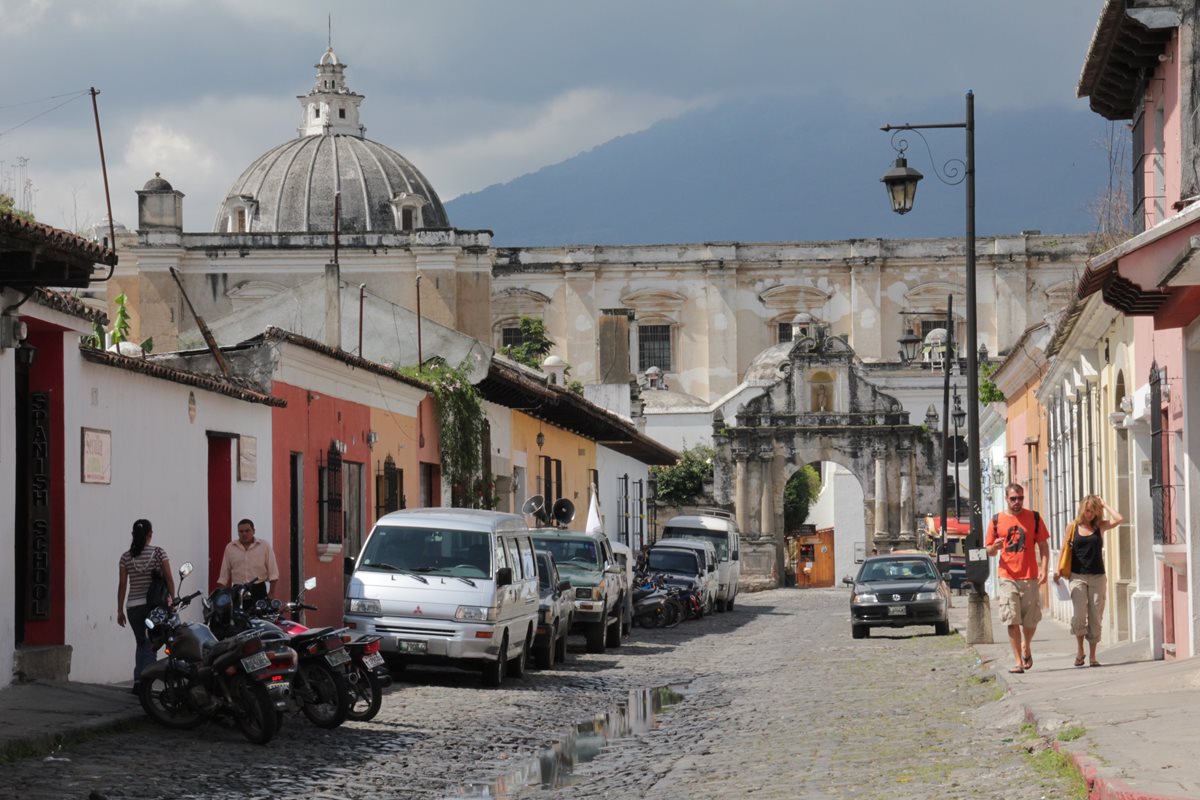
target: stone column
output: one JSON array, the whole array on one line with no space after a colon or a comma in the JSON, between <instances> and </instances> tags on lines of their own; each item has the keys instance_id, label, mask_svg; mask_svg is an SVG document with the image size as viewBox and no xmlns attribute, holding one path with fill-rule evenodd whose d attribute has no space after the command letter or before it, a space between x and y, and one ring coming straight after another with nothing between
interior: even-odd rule
<instances>
[{"instance_id":1,"label":"stone column","mask_svg":"<svg viewBox=\"0 0 1200 800\"><path fill-rule=\"evenodd\" d=\"M887 527L887 510L888 500L886 466L886 451L881 451L874 452L875 470L875 502L874 539L876 543L890 538Z\"/></svg>"},{"instance_id":2,"label":"stone column","mask_svg":"<svg viewBox=\"0 0 1200 800\"><path fill-rule=\"evenodd\" d=\"M746 455L744 451L735 450L733 453L735 469L735 514L738 527L743 533L748 530L749 516L747 507L749 502L749 479L747 467Z\"/></svg>"},{"instance_id":3,"label":"stone column","mask_svg":"<svg viewBox=\"0 0 1200 800\"><path fill-rule=\"evenodd\" d=\"M761 506L760 513L762 534L764 537L772 535L773 524L774 520L773 513L773 488L772 471L773 453L769 451L762 451L759 456L760 460L761 484Z\"/></svg>"},{"instance_id":4,"label":"stone column","mask_svg":"<svg viewBox=\"0 0 1200 800\"><path fill-rule=\"evenodd\" d=\"M913 520L912 487L912 452L907 446L903 446L899 449L900 489L900 501L899 505L900 517L900 535L905 544L909 546L915 545L915 539L912 524Z\"/></svg>"}]
</instances>

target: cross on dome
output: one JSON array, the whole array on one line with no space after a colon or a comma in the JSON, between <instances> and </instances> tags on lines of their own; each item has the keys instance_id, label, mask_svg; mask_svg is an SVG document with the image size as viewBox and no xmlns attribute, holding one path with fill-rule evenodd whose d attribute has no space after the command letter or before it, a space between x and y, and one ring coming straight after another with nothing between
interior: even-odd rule
<instances>
[{"instance_id":1,"label":"cross on dome","mask_svg":"<svg viewBox=\"0 0 1200 800\"><path fill-rule=\"evenodd\" d=\"M346 88L344 74L346 65L340 61L330 45L315 66L318 70L314 86L307 95L298 97L305 113L297 132L301 137L319 135L341 134L359 137L365 136L365 128L359 122L359 107L364 97Z\"/></svg>"}]
</instances>

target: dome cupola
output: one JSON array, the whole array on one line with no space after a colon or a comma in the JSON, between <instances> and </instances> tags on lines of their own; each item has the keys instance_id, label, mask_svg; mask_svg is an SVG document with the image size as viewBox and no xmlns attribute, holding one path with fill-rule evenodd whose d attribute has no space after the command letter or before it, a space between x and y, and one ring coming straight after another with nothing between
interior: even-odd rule
<instances>
[{"instance_id":1,"label":"dome cupola","mask_svg":"<svg viewBox=\"0 0 1200 800\"><path fill-rule=\"evenodd\" d=\"M411 162L385 145L366 139L358 108L365 97L346 88L345 67L330 46L318 61L316 81L309 93L299 97L304 116L298 131L299 137L267 151L247 167L231 187L218 212L213 231L218 233L333 232L335 199L340 196L339 229L344 232L398 232L450 228L445 209L429 181Z\"/></svg>"}]
</instances>

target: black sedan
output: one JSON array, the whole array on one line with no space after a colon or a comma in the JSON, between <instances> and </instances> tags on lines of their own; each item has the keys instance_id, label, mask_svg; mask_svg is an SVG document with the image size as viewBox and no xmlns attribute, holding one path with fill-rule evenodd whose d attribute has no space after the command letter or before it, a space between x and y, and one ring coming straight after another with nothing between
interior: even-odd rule
<instances>
[{"instance_id":1,"label":"black sedan","mask_svg":"<svg viewBox=\"0 0 1200 800\"><path fill-rule=\"evenodd\" d=\"M950 601L949 590L930 556L917 553L894 554L870 557L864 561L856 577L843 579L844 583L852 585L851 606L852 636L856 639L866 638L873 627L898 628L917 625L932 625L937 635L947 635L950 631L948 616Z\"/></svg>"}]
</instances>

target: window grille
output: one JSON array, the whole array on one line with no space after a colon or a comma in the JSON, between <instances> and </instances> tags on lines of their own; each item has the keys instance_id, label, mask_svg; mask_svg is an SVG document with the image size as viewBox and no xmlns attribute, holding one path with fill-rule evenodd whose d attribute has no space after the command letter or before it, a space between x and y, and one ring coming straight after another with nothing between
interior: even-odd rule
<instances>
[{"instance_id":1,"label":"window grille","mask_svg":"<svg viewBox=\"0 0 1200 800\"><path fill-rule=\"evenodd\" d=\"M793 341L793 324L790 322L781 322L777 324L777 339L778 343L784 343Z\"/></svg>"},{"instance_id":2,"label":"window grille","mask_svg":"<svg viewBox=\"0 0 1200 800\"><path fill-rule=\"evenodd\" d=\"M517 348L524 344L524 339L522 334L521 327L505 327L501 329L501 349L510 347Z\"/></svg>"},{"instance_id":3,"label":"window grille","mask_svg":"<svg viewBox=\"0 0 1200 800\"><path fill-rule=\"evenodd\" d=\"M341 544L343 539L342 476L342 456L335 443L329 448L328 453L324 454L325 464L319 464L319 488L318 497L319 543L324 544Z\"/></svg>"},{"instance_id":4,"label":"window grille","mask_svg":"<svg viewBox=\"0 0 1200 800\"><path fill-rule=\"evenodd\" d=\"M671 325L638 325L639 372L643 372L650 367L657 367L664 372L672 372Z\"/></svg>"},{"instance_id":5,"label":"window grille","mask_svg":"<svg viewBox=\"0 0 1200 800\"><path fill-rule=\"evenodd\" d=\"M388 455L378 468L376 476L376 518L380 517L386 514L406 507L402 491L403 483L403 470L396 467L392 456Z\"/></svg>"},{"instance_id":6,"label":"window grille","mask_svg":"<svg viewBox=\"0 0 1200 800\"><path fill-rule=\"evenodd\" d=\"M629 477L626 473L617 479L618 491L617 537L619 542L625 544L629 544L630 520L629 495Z\"/></svg>"},{"instance_id":7,"label":"window grille","mask_svg":"<svg viewBox=\"0 0 1200 800\"><path fill-rule=\"evenodd\" d=\"M627 543L635 550L639 549L646 540L644 524L645 516L644 481L640 479L632 482L632 492L631 503L632 507L630 539Z\"/></svg>"},{"instance_id":8,"label":"window grille","mask_svg":"<svg viewBox=\"0 0 1200 800\"><path fill-rule=\"evenodd\" d=\"M1153 519L1153 543L1158 546L1166 542L1166 513L1167 495L1164 483L1164 465L1167 455L1162 420L1162 412L1161 373L1156 361L1152 365L1149 381L1150 393L1151 465L1150 495Z\"/></svg>"}]
</instances>

